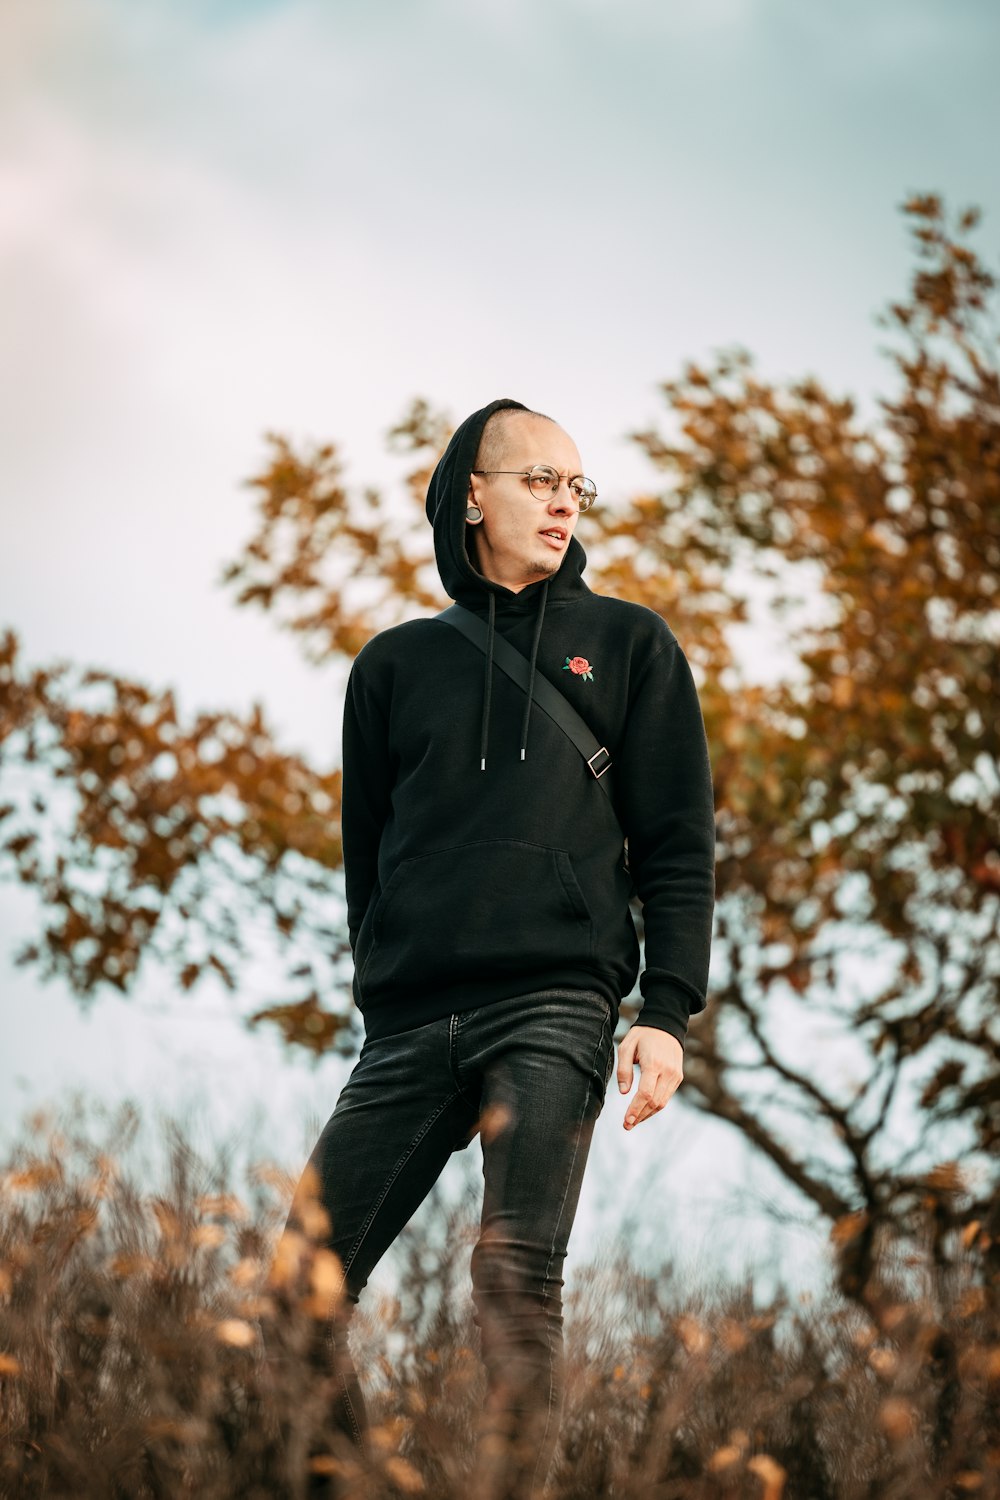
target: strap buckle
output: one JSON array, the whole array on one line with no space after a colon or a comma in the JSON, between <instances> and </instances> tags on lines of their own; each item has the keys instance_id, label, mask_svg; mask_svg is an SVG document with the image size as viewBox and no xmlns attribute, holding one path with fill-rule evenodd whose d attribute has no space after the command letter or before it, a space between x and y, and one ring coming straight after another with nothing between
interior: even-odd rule
<instances>
[{"instance_id":1,"label":"strap buckle","mask_svg":"<svg viewBox=\"0 0 1000 1500\"><path fill-rule=\"evenodd\" d=\"M601 746L593 755L587 759L587 764L591 770L595 778L599 779L610 766L612 763L610 755L606 747ZM606 763L602 766L600 770L595 769L593 762L602 754L607 758Z\"/></svg>"}]
</instances>

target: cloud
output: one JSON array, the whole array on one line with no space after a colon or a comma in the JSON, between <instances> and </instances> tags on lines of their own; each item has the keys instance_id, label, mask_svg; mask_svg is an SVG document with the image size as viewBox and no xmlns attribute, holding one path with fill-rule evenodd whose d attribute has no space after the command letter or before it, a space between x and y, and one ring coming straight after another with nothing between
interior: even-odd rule
<instances>
[{"instance_id":1,"label":"cloud","mask_svg":"<svg viewBox=\"0 0 1000 1500\"><path fill-rule=\"evenodd\" d=\"M318 434L349 435L361 469L380 467L380 434L414 393L454 403L455 415L506 386L592 432L604 473L637 474L616 434L651 418L653 382L675 371L680 358L737 338L793 371L804 362L846 382L872 369L870 308L896 288L900 233L893 212L905 188L935 185L909 169L924 153L946 165L950 138L937 120L921 145L928 89L917 75L886 126L882 99L860 90L847 108L837 70L861 68L867 41L902 11L892 0L877 23L857 4L843 27L779 0L712 0L702 7L624 0L613 14L603 0L555 0L485 9L454 0L419 0L374 11L359 3L155 3L151 0L8 0L0 59L6 101L0 185L13 208L0 232L12 333L0 358L24 432L73 434L91 420L102 382L129 378L120 398L185 413L186 422L244 431L294 415ZM970 177L991 133L961 126L961 169ZM898 40L927 36L929 6L913 0L915 22Z\"/></svg>"},{"instance_id":2,"label":"cloud","mask_svg":"<svg viewBox=\"0 0 1000 1500\"><path fill-rule=\"evenodd\" d=\"M809 367L835 388L857 389L882 376L869 313L898 288L904 261L895 206L905 189L939 187L996 208L995 4L945 10L927 0L821 7L785 0L519 0L488 7L457 0L269 0L3 0L0 24L0 295L4 300L0 371L7 428L0 491L17 509L0 557L0 596L33 661L65 655L178 687L182 704L243 707L261 698L285 737L325 764L338 754L337 696L268 625L233 609L214 586L217 561L233 556L250 530L250 500L238 484L262 459L265 427L343 443L350 482L387 482L402 466L384 455L382 433L417 393L446 406L455 419L500 393L553 413L573 433L607 503L655 480L620 435L662 417L656 383L718 344L739 339L782 375Z\"/></svg>"}]
</instances>

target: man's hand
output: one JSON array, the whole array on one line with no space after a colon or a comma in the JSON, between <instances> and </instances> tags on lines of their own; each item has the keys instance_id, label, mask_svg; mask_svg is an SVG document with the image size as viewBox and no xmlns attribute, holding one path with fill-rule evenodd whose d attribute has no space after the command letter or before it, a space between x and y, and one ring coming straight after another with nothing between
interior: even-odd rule
<instances>
[{"instance_id":1,"label":"man's hand","mask_svg":"<svg viewBox=\"0 0 1000 1500\"><path fill-rule=\"evenodd\" d=\"M640 1070L639 1089L629 1105L624 1124L626 1131L661 1110L683 1079L683 1049L681 1043L671 1034L659 1028L637 1024L632 1026L621 1041L618 1051L617 1078L621 1092L629 1093L634 1080L634 1064L638 1063Z\"/></svg>"}]
</instances>

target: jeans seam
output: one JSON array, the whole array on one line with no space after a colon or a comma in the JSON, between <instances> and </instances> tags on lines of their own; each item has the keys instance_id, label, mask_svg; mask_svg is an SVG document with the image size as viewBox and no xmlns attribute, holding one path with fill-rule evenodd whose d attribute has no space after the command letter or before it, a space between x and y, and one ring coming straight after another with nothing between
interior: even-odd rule
<instances>
[{"instance_id":1,"label":"jeans seam","mask_svg":"<svg viewBox=\"0 0 1000 1500\"><path fill-rule=\"evenodd\" d=\"M449 1068L458 1091L458 1096L471 1108L475 1107L473 1103L466 1095L457 1073L457 1033L462 1021L463 1013L452 1013L449 1019Z\"/></svg>"},{"instance_id":2,"label":"jeans seam","mask_svg":"<svg viewBox=\"0 0 1000 1500\"><path fill-rule=\"evenodd\" d=\"M460 1095L456 1092L448 1095L426 1120L392 1170L380 1194L362 1227L356 1240L345 1261L343 1274L345 1279L361 1246L394 1182L420 1142L444 1110Z\"/></svg>"},{"instance_id":3,"label":"jeans seam","mask_svg":"<svg viewBox=\"0 0 1000 1500\"><path fill-rule=\"evenodd\" d=\"M531 1489L535 1488L538 1477L538 1468L544 1453L555 1400L555 1350L552 1344L549 1325L546 1319L545 1327L546 1341L549 1347L549 1389L545 1425L538 1446L538 1452L531 1480ZM561 1203L554 1227L552 1241L544 1275L544 1285L547 1286L560 1226L579 1148L580 1134L586 1114L588 1097L586 1095L575 1135L573 1156L567 1174ZM592 1062L592 1070L600 1054L610 1016L610 1011L602 1028ZM547 1289L542 1295L548 1297Z\"/></svg>"},{"instance_id":4,"label":"jeans seam","mask_svg":"<svg viewBox=\"0 0 1000 1500\"><path fill-rule=\"evenodd\" d=\"M345 1284L351 1266L385 1199L406 1163L433 1124L458 1095L453 1092L438 1106L426 1120L394 1167L347 1257L344 1262L340 1288ZM351 1400L346 1378L341 1370L340 1377L344 1390L345 1404L359 1449L364 1447L363 1436ZM336 1318L334 1313L327 1320L326 1339L327 1347L336 1352L335 1328Z\"/></svg>"},{"instance_id":5,"label":"jeans seam","mask_svg":"<svg viewBox=\"0 0 1000 1500\"><path fill-rule=\"evenodd\" d=\"M364 1439L350 1395L349 1387L345 1374L341 1370L340 1377L344 1395L344 1404L350 1419L356 1445L363 1450L365 1446Z\"/></svg>"}]
</instances>

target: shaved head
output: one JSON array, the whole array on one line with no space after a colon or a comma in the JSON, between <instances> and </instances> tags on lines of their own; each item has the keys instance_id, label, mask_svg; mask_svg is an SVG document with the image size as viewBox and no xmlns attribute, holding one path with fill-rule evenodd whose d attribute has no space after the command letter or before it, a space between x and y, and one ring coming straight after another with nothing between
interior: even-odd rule
<instances>
[{"instance_id":1,"label":"shaved head","mask_svg":"<svg viewBox=\"0 0 1000 1500\"><path fill-rule=\"evenodd\" d=\"M483 428L473 469L494 472L506 467L509 444L509 427L520 419L534 418L554 423L554 419L536 411L513 408L501 408L490 416Z\"/></svg>"}]
</instances>

